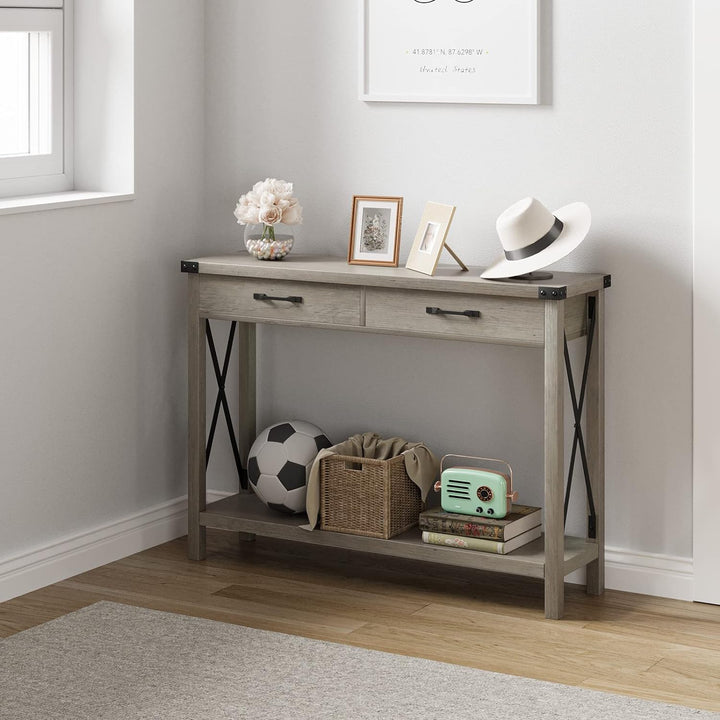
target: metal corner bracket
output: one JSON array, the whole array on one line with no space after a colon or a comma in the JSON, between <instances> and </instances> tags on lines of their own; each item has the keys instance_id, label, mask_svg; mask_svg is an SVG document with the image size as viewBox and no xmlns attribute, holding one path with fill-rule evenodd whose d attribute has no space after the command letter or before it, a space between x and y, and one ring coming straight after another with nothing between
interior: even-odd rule
<instances>
[{"instance_id":1,"label":"metal corner bracket","mask_svg":"<svg viewBox=\"0 0 720 720\"><path fill-rule=\"evenodd\" d=\"M562 300L567 298L567 286L553 287L541 287L538 288L538 298L548 300Z\"/></svg>"},{"instance_id":2,"label":"metal corner bracket","mask_svg":"<svg viewBox=\"0 0 720 720\"><path fill-rule=\"evenodd\" d=\"M199 273L199 262L194 261L181 260L181 272L190 273Z\"/></svg>"}]
</instances>

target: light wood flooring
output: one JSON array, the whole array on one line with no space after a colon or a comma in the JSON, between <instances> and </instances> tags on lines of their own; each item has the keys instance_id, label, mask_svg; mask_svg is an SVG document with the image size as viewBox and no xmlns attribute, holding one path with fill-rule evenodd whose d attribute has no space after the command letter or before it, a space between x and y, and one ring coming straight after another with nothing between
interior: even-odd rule
<instances>
[{"instance_id":1,"label":"light wood flooring","mask_svg":"<svg viewBox=\"0 0 720 720\"><path fill-rule=\"evenodd\" d=\"M208 559L198 563L187 560L184 539L173 541L18 598L0 604L0 637L5 637L102 599L396 653L706 709L720 711L720 607L610 591L599 597L588 597L582 588L567 585L565 618L559 622L543 619L542 584L536 581L265 539L238 543L236 534L208 531Z\"/></svg>"}]
</instances>

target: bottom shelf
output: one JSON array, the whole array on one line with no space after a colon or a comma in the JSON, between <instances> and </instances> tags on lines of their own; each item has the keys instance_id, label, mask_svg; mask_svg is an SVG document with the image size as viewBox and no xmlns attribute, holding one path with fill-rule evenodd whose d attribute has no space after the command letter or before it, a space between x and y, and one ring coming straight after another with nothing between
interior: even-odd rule
<instances>
[{"instance_id":1,"label":"bottom shelf","mask_svg":"<svg viewBox=\"0 0 720 720\"><path fill-rule=\"evenodd\" d=\"M307 531L300 526L307 524L307 517L303 515L290 516L280 514L269 509L252 493L240 493L210 504L200 515L200 526L234 531L253 533L262 536L385 555L539 578L544 578L544 536L507 555L500 555L423 543L419 529L415 528L388 540L319 530ZM564 576L598 558L597 543L580 538L565 536Z\"/></svg>"}]
</instances>

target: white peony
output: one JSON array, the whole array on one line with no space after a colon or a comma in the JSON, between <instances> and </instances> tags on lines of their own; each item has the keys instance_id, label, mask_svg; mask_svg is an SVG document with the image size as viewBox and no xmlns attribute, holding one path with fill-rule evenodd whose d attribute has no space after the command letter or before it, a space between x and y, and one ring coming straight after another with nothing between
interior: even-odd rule
<instances>
[{"instance_id":1,"label":"white peony","mask_svg":"<svg viewBox=\"0 0 720 720\"><path fill-rule=\"evenodd\" d=\"M265 182L266 188L268 191L273 193L282 199L291 199L293 192L293 184L282 180L278 180L274 178L268 178Z\"/></svg>"},{"instance_id":2,"label":"white peony","mask_svg":"<svg viewBox=\"0 0 720 720\"><path fill-rule=\"evenodd\" d=\"M235 209L234 214L239 224L256 224L260 222L259 217L259 209L257 205L248 203L246 198L243 195L238 202Z\"/></svg>"},{"instance_id":3,"label":"white peony","mask_svg":"<svg viewBox=\"0 0 720 720\"><path fill-rule=\"evenodd\" d=\"M302 223L302 207L295 198L293 199L290 204L283 212L282 222L288 225L293 225Z\"/></svg>"},{"instance_id":4,"label":"white peony","mask_svg":"<svg viewBox=\"0 0 720 720\"><path fill-rule=\"evenodd\" d=\"M265 190L260 195L259 202L260 208L270 206L277 205L279 198L273 193L269 191Z\"/></svg>"},{"instance_id":5,"label":"white peony","mask_svg":"<svg viewBox=\"0 0 720 720\"><path fill-rule=\"evenodd\" d=\"M260 196L261 195L252 190L246 194L241 197L241 200L245 199L244 200L248 205L259 206L260 204Z\"/></svg>"}]
</instances>

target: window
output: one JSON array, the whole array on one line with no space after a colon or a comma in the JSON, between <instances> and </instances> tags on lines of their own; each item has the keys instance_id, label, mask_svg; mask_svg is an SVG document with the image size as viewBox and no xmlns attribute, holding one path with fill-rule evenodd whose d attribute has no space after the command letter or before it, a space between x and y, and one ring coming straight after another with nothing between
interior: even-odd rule
<instances>
[{"instance_id":1,"label":"window","mask_svg":"<svg viewBox=\"0 0 720 720\"><path fill-rule=\"evenodd\" d=\"M62 0L36 0L37 8L25 0L0 1L0 196L8 196L64 190L72 186L70 154L67 140L71 135L68 120L70 81L65 78L69 67L68 40Z\"/></svg>"},{"instance_id":2,"label":"window","mask_svg":"<svg viewBox=\"0 0 720 720\"><path fill-rule=\"evenodd\" d=\"M134 0L0 0L0 76L0 215L90 204L131 200L134 194Z\"/></svg>"}]
</instances>

